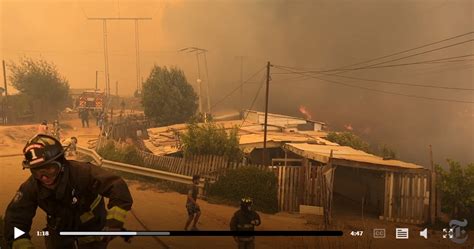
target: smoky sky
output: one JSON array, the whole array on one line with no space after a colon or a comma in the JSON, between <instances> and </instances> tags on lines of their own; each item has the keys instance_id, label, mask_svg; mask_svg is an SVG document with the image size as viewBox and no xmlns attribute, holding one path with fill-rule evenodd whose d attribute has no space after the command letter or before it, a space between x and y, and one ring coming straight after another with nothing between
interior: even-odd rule
<instances>
[{"instance_id":1,"label":"smoky sky","mask_svg":"<svg viewBox=\"0 0 474 249\"><path fill-rule=\"evenodd\" d=\"M94 87L96 70L103 71L104 65L102 23L87 20L87 17L120 17L134 16L153 17L153 21L140 21L139 32L141 78L146 79L153 65L178 67L183 69L189 81L196 89L197 65L195 54L178 52L179 49L192 46L207 49L208 80L206 76L204 57L200 57L199 65L204 86L209 82L211 104L217 104L213 110L217 113L249 107L264 79L265 70L250 79L241 96L239 91L222 101L223 97L240 84L242 72L244 81L270 61L273 65L315 70L333 69L445 39L474 30L473 3L467 0L450 0L312 1L247 0L237 1L215 0L159 1L1 1L1 56L8 61L17 61L20 56L40 57L55 63L62 75L66 77L73 88ZM443 164L447 157L465 162L474 162L474 115L473 104L455 103L414 98L369 91L311 78L303 80L276 67L271 67L270 112L301 116L297 108L304 104L315 119L328 123L330 129L341 130L350 123L355 132L373 143L384 144L394 148L400 158L427 166L429 161L428 145L432 144L435 162ZM466 60L452 63L436 63L352 71L342 75L375 80L467 88L473 88L473 61ZM120 95L131 95L136 88L135 31L134 22L108 22L108 36L110 75L113 93L118 80ZM384 91L435 98L474 101L473 91L457 91L384 84L318 75L319 77L342 83ZM390 63L408 63L471 54L474 50L471 42ZM474 34L397 56L408 55L472 39ZM262 88L253 108L264 110L264 88ZM99 71L99 86L103 85L103 73ZM243 56L242 65L239 56Z\"/></svg>"}]
</instances>

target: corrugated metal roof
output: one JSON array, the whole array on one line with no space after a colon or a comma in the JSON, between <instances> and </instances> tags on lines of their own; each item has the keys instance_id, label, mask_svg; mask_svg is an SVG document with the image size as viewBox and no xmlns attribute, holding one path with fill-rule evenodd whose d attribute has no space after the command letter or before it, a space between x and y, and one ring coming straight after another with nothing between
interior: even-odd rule
<instances>
[{"instance_id":1,"label":"corrugated metal roof","mask_svg":"<svg viewBox=\"0 0 474 249\"><path fill-rule=\"evenodd\" d=\"M144 143L146 147L147 148L154 154L159 156L166 155L177 152L180 150L174 145L166 145L162 144L159 146L154 145L151 140L144 140Z\"/></svg>"},{"instance_id":2,"label":"corrugated metal roof","mask_svg":"<svg viewBox=\"0 0 474 249\"><path fill-rule=\"evenodd\" d=\"M150 139L145 141L145 146L151 151L158 155L163 155L167 153L173 153L177 151L176 145L177 139L175 132L181 133L186 131L186 124L176 124L171 126L152 128L148 129L148 132ZM336 144L321 138L327 136L326 132L319 131L289 132L282 132L278 127L269 127L267 138L268 146L278 147L285 143L291 142L304 143L312 143L334 145ZM263 147L263 139L264 137L262 125L261 125L246 121L240 128L238 133L240 137L240 141L239 142L242 148L250 149ZM242 120L234 120L232 121L227 121L215 122L219 125L223 125L226 130L242 124Z\"/></svg>"},{"instance_id":3,"label":"corrugated metal roof","mask_svg":"<svg viewBox=\"0 0 474 249\"><path fill-rule=\"evenodd\" d=\"M384 160L383 158L358 150L346 146L330 145L323 145L303 143L288 143L284 145L284 148L289 150L303 157L307 158L324 163L328 163L331 151L333 151L333 158L338 159L342 159L355 162L359 162L371 164L375 166L379 165L402 168L409 169L423 169L422 166L397 160Z\"/></svg>"},{"instance_id":4,"label":"corrugated metal roof","mask_svg":"<svg viewBox=\"0 0 474 249\"><path fill-rule=\"evenodd\" d=\"M274 118L278 119L280 118L284 119L288 119L300 121L316 123L320 124L325 125L325 123L320 121L317 121L300 117L296 117L280 114L272 113L268 113L268 117L269 119ZM245 110L245 112L256 113L254 114L261 115L265 115L265 112L258 111L252 110Z\"/></svg>"},{"instance_id":5,"label":"corrugated metal roof","mask_svg":"<svg viewBox=\"0 0 474 249\"><path fill-rule=\"evenodd\" d=\"M289 142L327 144L335 144L321 138L326 137L327 133L322 131L304 131L290 132L285 130L289 124L288 122L281 122L277 119L281 118L295 121L295 123L306 123L305 119L301 118L277 114L268 114L276 120L269 119L267 139L269 146L278 147L285 143ZM145 144L148 149L156 154L162 154L168 152L173 153L177 151L176 147L177 139L176 133L182 133L186 132L187 124L176 124L170 126L151 128L148 129L149 140ZM259 148L263 147L263 124L246 119L245 123L241 120L219 121L214 123L222 126L226 129L231 129L235 127L239 127L240 144L242 148L248 149ZM251 111L249 112L260 114L264 114L263 112Z\"/></svg>"},{"instance_id":6,"label":"corrugated metal roof","mask_svg":"<svg viewBox=\"0 0 474 249\"><path fill-rule=\"evenodd\" d=\"M267 141L280 142L296 142L303 143L301 142L316 143L323 143L326 141L332 143L328 141L317 137L304 134L300 134L295 132L267 132ZM263 143L264 134L260 132L261 133L250 134L246 134L240 135L240 139L239 143L242 145L254 143Z\"/></svg>"}]
</instances>

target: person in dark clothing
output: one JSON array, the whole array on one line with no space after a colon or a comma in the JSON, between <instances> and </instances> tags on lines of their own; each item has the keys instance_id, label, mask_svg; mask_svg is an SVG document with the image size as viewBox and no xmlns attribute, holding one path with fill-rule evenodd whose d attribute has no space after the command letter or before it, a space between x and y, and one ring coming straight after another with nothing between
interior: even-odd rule
<instances>
[{"instance_id":1,"label":"person in dark clothing","mask_svg":"<svg viewBox=\"0 0 474 249\"><path fill-rule=\"evenodd\" d=\"M197 202L198 192L199 194L199 190L198 183L199 185L200 176L198 175L194 175L192 181L193 179L193 185L191 185L189 190L188 193L186 205L188 216L184 229L186 231L193 220L193 225L191 229L192 230L198 230L197 225L201 212L199 205Z\"/></svg>"},{"instance_id":2,"label":"person in dark clothing","mask_svg":"<svg viewBox=\"0 0 474 249\"><path fill-rule=\"evenodd\" d=\"M99 127L100 125L99 126L100 116L101 115L100 111L94 111L93 114L95 118L96 122L96 126Z\"/></svg>"},{"instance_id":3,"label":"person in dark clothing","mask_svg":"<svg viewBox=\"0 0 474 249\"><path fill-rule=\"evenodd\" d=\"M10 246L14 249L34 249L29 232L38 206L47 214L47 224L44 230L50 235L45 238L46 249L104 249L113 237L83 236L79 237L58 235L60 231L118 231L122 229L126 214L131 208L133 201L127 185L123 179L101 168L89 163L74 161L65 159L63 146L54 137L39 134L29 140L23 150L25 157L22 168L31 170L31 175L20 187L15 196L6 209L4 220L4 236ZM13 238L17 229L26 232L17 238ZM107 208L103 197L108 198Z\"/></svg>"},{"instance_id":4,"label":"person in dark clothing","mask_svg":"<svg viewBox=\"0 0 474 249\"><path fill-rule=\"evenodd\" d=\"M251 209L252 203L252 198L241 198L241 206L239 210L235 212L230 222L230 231L254 231L255 226L259 226L261 223L260 217L257 212L256 212ZM255 240L253 236L239 236L234 238L238 245L237 249L255 249Z\"/></svg>"},{"instance_id":5,"label":"person in dark clothing","mask_svg":"<svg viewBox=\"0 0 474 249\"><path fill-rule=\"evenodd\" d=\"M89 128L89 110L85 109L81 109L79 115L80 113L81 123L82 121L82 125L83 129L85 127Z\"/></svg>"}]
</instances>

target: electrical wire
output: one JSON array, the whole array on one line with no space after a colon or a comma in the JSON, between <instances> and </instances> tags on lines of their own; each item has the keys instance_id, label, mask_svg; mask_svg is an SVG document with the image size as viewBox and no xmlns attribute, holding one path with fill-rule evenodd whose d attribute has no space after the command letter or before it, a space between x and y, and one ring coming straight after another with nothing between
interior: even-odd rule
<instances>
[{"instance_id":1,"label":"electrical wire","mask_svg":"<svg viewBox=\"0 0 474 249\"><path fill-rule=\"evenodd\" d=\"M332 69L332 71L338 71L345 68L359 65L383 59L408 52L440 43L458 38L469 35L474 34L474 30L466 33L458 35L437 41L413 48L401 51L387 55L359 62L350 65L339 67L335 69ZM307 68L303 68L303 70L315 70L313 69ZM293 67L293 69L299 69L294 67ZM322 71L324 70L320 70L318 71Z\"/></svg>"},{"instance_id":2,"label":"electrical wire","mask_svg":"<svg viewBox=\"0 0 474 249\"><path fill-rule=\"evenodd\" d=\"M418 53L403 57L395 59L374 64L363 67L355 68L351 68L342 70L338 70L342 72L356 70L364 69L379 68L375 66L384 64L390 62L392 62L404 59L409 58L420 55L436 51L455 46L460 45L465 43L474 41L474 39L470 39L470 40L465 41L434 49ZM404 64L391 64L393 65L378 66L380 67L399 66ZM426 61L422 63L426 63L428 61ZM419 62L418 64L421 63L423 62Z\"/></svg>"},{"instance_id":3,"label":"electrical wire","mask_svg":"<svg viewBox=\"0 0 474 249\"><path fill-rule=\"evenodd\" d=\"M405 94L376 89L358 86L345 83L337 81L325 79L319 77L313 76L309 76L308 74L309 77L323 81L348 87L361 89L369 91L377 92L382 93L394 95L407 97L430 100L447 102L460 103L474 104L474 102L472 101L455 100L451 99L436 98L430 97L421 96L417 95ZM302 75L306 75L304 73L293 71L293 73ZM282 68L279 69L290 71L291 73L291 70ZM277 68L279 67L277 66L273 66Z\"/></svg>"},{"instance_id":4,"label":"electrical wire","mask_svg":"<svg viewBox=\"0 0 474 249\"><path fill-rule=\"evenodd\" d=\"M226 95L221 99L213 104L210 109L213 110L214 108L215 107L220 104L224 101L229 97L235 93L235 92L241 88L241 85L247 84L251 79L257 75L262 72L262 70L266 68L266 66L264 66L251 76L249 78L236 88L232 90Z\"/></svg>"},{"instance_id":5,"label":"electrical wire","mask_svg":"<svg viewBox=\"0 0 474 249\"><path fill-rule=\"evenodd\" d=\"M431 88L440 89L455 90L470 91L474 91L474 88L467 88L451 87L441 86L431 85L427 85L411 83L407 83L390 81L378 80L374 80L362 78L346 76L339 75L335 75L323 74L324 75L332 76L350 79L374 82L386 84L399 85L417 87Z\"/></svg>"},{"instance_id":6,"label":"electrical wire","mask_svg":"<svg viewBox=\"0 0 474 249\"><path fill-rule=\"evenodd\" d=\"M449 87L447 86L429 85L423 84L409 83L390 81L369 79L356 77L346 76L335 74L329 74L319 73L320 75L331 76L349 79L365 81L372 82L380 83L384 84L399 85L415 87L433 88L436 89L453 90L470 91L474 91L474 88ZM301 73L306 73L305 77L309 77L308 72L298 71ZM295 77L292 79L296 79L299 77L304 77L302 75Z\"/></svg>"},{"instance_id":7,"label":"electrical wire","mask_svg":"<svg viewBox=\"0 0 474 249\"><path fill-rule=\"evenodd\" d=\"M338 75L344 72L350 71L354 71L370 69L387 68L391 67L408 66L412 65L429 64L450 63L466 62L470 61L474 61L474 59L454 60L450 60L448 58L444 59L440 59L424 61L412 62L408 63L394 64L384 65L380 66L366 67L347 69L342 72L327 74L325 75ZM300 71L304 71L317 74L325 74L324 71L314 71L298 70ZM293 73L283 72L281 73L273 73L276 74L291 74ZM461 58L466 56L461 56L459 57L449 57L452 58ZM292 69L296 69L296 68L281 66L287 68ZM470 55L468 56L473 56L474 54Z\"/></svg>"},{"instance_id":8,"label":"electrical wire","mask_svg":"<svg viewBox=\"0 0 474 249\"><path fill-rule=\"evenodd\" d=\"M252 110L256 102L256 100L257 100L261 90L265 82L265 74L262 79L262 81L253 100L249 109L247 110ZM239 127L239 128L242 127L248 117L248 116L250 112L247 112L247 114L242 121L242 122Z\"/></svg>"},{"instance_id":9,"label":"electrical wire","mask_svg":"<svg viewBox=\"0 0 474 249\"><path fill-rule=\"evenodd\" d=\"M347 71L350 71L368 69L377 68L376 66L390 62L392 62L412 57L432 52L440 50L470 42L474 41L474 39L470 39L462 42L457 43L434 49L429 50L414 54L387 61L377 63L361 67L352 68L344 69L319 70L308 70L308 72L317 73L325 73L332 72L343 73ZM383 67L400 66L397 64L391 64L393 65L390 65L380 66ZM294 67L286 67L286 68L299 70L298 69L300 68ZM435 61L444 60L442 59L437 59L433 60L427 62ZM464 57L469 55L464 55L460 57ZM448 57L451 58L453 57ZM426 62L428 61L423 61ZM417 62L420 63L422 62Z\"/></svg>"},{"instance_id":10,"label":"electrical wire","mask_svg":"<svg viewBox=\"0 0 474 249\"><path fill-rule=\"evenodd\" d=\"M383 59L397 55L412 51L422 48L426 47L440 43L450 40L469 35L474 34L474 31L470 31L472 32L469 32L452 37L447 38L436 42L431 43L416 47L411 49L405 50L391 54L364 61L353 64L339 68L340 69L348 67L350 67L375 61L381 59Z\"/></svg>"}]
</instances>

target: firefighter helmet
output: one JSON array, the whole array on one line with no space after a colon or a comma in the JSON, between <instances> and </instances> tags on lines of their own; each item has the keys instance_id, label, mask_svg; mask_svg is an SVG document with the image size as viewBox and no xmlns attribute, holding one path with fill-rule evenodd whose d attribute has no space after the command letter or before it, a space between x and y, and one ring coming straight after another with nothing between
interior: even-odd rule
<instances>
[{"instance_id":1,"label":"firefighter helmet","mask_svg":"<svg viewBox=\"0 0 474 249\"><path fill-rule=\"evenodd\" d=\"M59 141L55 138L51 136L42 134L37 134L27 142L23 150L23 153L25 157L22 164L24 168L28 168L32 169L34 168L38 168L42 166L47 165L61 157L64 157L65 150Z\"/></svg>"},{"instance_id":2,"label":"firefighter helmet","mask_svg":"<svg viewBox=\"0 0 474 249\"><path fill-rule=\"evenodd\" d=\"M243 199L242 197L240 204L242 209L249 210L253 203L252 199L248 197L244 197Z\"/></svg>"}]
</instances>

